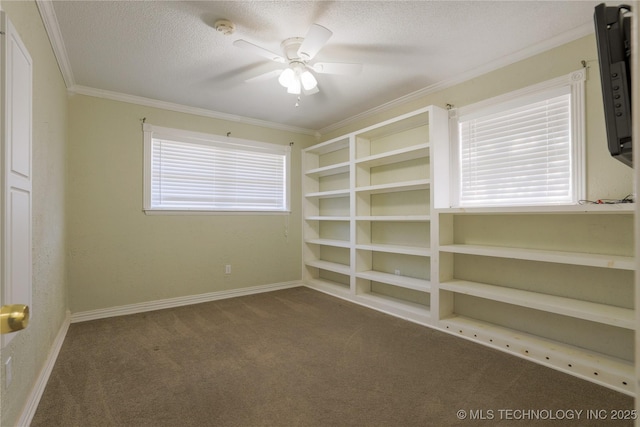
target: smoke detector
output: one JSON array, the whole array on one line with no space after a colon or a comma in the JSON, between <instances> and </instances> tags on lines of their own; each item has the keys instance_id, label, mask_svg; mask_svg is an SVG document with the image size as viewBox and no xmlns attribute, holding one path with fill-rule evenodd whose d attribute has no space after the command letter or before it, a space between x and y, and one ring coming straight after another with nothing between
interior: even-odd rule
<instances>
[{"instance_id":1,"label":"smoke detector","mask_svg":"<svg viewBox=\"0 0 640 427\"><path fill-rule=\"evenodd\" d=\"M235 30L235 26L231 21L224 19L222 19L215 22L214 27L218 33L220 33L226 36L233 34Z\"/></svg>"}]
</instances>

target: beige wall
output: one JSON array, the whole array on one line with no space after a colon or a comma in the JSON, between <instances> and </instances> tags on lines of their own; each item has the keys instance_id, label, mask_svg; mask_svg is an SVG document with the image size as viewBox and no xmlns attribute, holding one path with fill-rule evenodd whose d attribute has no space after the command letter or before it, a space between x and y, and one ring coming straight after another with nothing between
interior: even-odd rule
<instances>
[{"instance_id":1,"label":"beige wall","mask_svg":"<svg viewBox=\"0 0 640 427\"><path fill-rule=\"evenodd\" d=\"M69 182L68 192L69 232L68 236L70 301L72 313L232 289L301 280L300 148L315 142L312 136L298 134L81 95L70 97ZM292 153L292 214L285 215L145 215L142 210L143 137L141 123L143 116L149 124L221 135L231 132L233 137L283 144L294 142ZM224 264L232 264L232 275L224 275Z\"/></svg>"},{"instance_id":2,"label":"beige wall","mask_svg":"<svg viewBox=\"0 0 640 427\"><path fill-rule=\"evenodd\" d=\"M1 354L2 363L10 356L13 362L13 383L5 388L4 370L0 368L0 425L14 425L45 361L55 337L64 321L68 294L72 313L162 299L258 285L292 281L301 279L300 149L315 142L313 137L91 97L76 95L69 100L36 6L33 2L11 2L3 1L1 5L20 33L34 60L34 118L33 319L28 329L20 333ZM231 132L234 137L286 144L293 141L292 215L147 216L142 211L142 116L151 124L217 134ZM386 118L429 104L461 106L576 70L584 58L589 66L587 89L587 150L588 198L621 197L631 192L632 171L609 157L606 148L594 36L590 36L436 93L324 136L328 139ZM233 264L232 276L224 276L224 264Z\"/></svg>"},{"instance_id":3,"label":"beige wall","mask_svg":"<svg viewBox=\"0 0 640 427\"><path fill-rule=\"evenodd\" d=\"M381 120L428 105L436 105L444 108L449 104L460 107L576 71L582 67L581 60L586 61L588 69L585 94L586 102L586 187L587 199L622 198L633 192L633 170L614 159L608 154L605 137L605 130L595 36L591 35L559 47L469 80L446 89L424 96L409 103L326 134L321 139L326 140L363 127Z\"/></svg>"},{"instance_id":4,"label":"beige wall","mask_svg":"<svg viewBox=\"0 0 640 427\"><path fill-rule=\"evenodd\" d=\"M67 118L67 96L65 87L36 6L34 2L2 2L2 7L16 28L31 55L33 62L33 281L32 319L27 329L18 333L1 355L2 365L11 356L13 378L9 388L5 386L4 369L0 369L0 426L14 426L21 414L23 407L46 360L53 342L64 322L67 309L67 295L65 265L65 197Z\"/></svg>"}]
</instances>

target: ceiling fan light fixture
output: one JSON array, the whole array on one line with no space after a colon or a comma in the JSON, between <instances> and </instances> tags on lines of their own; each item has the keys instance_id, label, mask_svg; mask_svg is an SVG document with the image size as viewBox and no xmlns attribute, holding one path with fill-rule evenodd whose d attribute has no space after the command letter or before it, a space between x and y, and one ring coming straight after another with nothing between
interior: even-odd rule
<instances>
[{"instance_id":1,"label":"ceiling fan light fixture","mask_svg":"<svg viewBox=\"0 0 640 427\"><path fill-rule=\"evenodd\" d=\"M293 69L291 68L286 68L280 75L278 79L279 82L283 87L288 88L294 82L295 78L295 74Z\"/></svg>"},{"instance_id":2,"label":"ceiling fan light fixture","mask_svg":"<svg viewBox=\"0 0 640 427\"><path fill-rule=\"evenodd\" d=\"M309 90L308 90L303 87L303 94L308 96L319 92L319 90L317 86L313 88Z\"/></svg>"},{"instance_id":3,"label":"ceiling fan light fixture","mask_svg":"<svg viewBox=\"0 0 640 427\"><path fill-rule=\"evenodd\" d=\"M234 46L239 47L279 63L287 64L285 69L271 71L244 81L251 82L259 82L277 76L280 85L286 88L288 93L298 95L302 94L309 95L319 92L317 79L315 73L326 74L358 75L362 70L362 64L332 63L309 63L324 46L333 34L329 29L317 24L313 24L305 37L293 37L283 40L280 45L283 55L279 55L245 40L240 39L233 42ZM218 22L217 30L222 32L226 22Z\"/></svg>"},{"instance_id":4,"label":"ceiling fan light fixture","mask_svg":"<svg viewBox=\"0 0 640 427\"><path fill-rule=\"evenodd\" d=\"M300 78L302 85L303 86L305 90L309 91L316 87L317 87L317 81L311 72L307 70L306 70L301 73Z\"/></svg>"},{"instance_id":5,"label":"ceiling fan light fixture","mask_svg":"<svg viewBox=\"0 0 640 427\"><path fill-rule=\"evenodd\" d=\"M308 70L304 69L304 65L300 63L291 63L289 67L284 70L280 75L278 81L282 86L287 88L287 93L300 95L304 87L305 93L317 87L317 82L314 76Z\"/></svg>"},{"instance_id":6,"label":"ceiling fan light fixture","mask_svg":"<svg viewBox=\"0 0 640 427\"><path fill-rule=\"evenodd\" d=\"M301 83L299 79L294 79L290 85L289 84L287 92L291 94L293 94L300 95L301 91Z\"/></svg>"}]
</instances>

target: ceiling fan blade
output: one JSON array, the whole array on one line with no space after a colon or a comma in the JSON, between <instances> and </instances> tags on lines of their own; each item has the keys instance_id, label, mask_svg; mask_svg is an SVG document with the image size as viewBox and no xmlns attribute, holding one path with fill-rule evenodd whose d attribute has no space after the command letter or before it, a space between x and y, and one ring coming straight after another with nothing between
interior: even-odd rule
<instances>
[{"instance_id":1,"label":"ceiling fan blade","mask_svg":"<svg viewBox=\"0 0 640 427\"><path fill-rule=\"evenodd\" d=\"M317 24L313 24L310 28L302 43L299 48L298 53L299 57L307 61L314 57L326 43L333 33L326 28Z\"/></svg>"},{"instance_id":2,"label":"ceiling fan blade","mask_svg":"<svg viewBox=\"0 0 640 427\"><path fill-rule=\"evenodd\" d=\"M363 64L351 63L333 63L319 62L312 65L313 70L319 73L328 74L351 75L355 75L360 74L363 68Z\"/></svg>"},{"instance_id":3,"label":"ceiling fan blade","mask_svg":"<svg viewBox=\"0 0 640 427\"><path fill-rule=\"evenodd\" d=\"M273 70L269 72L261 74L257 76L245 80L245 82L250 83L252 83L264 81L277 77L281 74L283 70L279 69L280 70Z\"/></svg>"},{"instance_id":4,"label":"ceiling fan blade","mask_svg":"<svg viewBox=\"0 0 640 427\"><path fill-rule=\"evenodd\" d=\"M254 44L241 39L232 42L234 46L247 50L276 62L280 63L284 63L287 61L280 55L272 52L268 50Z\"/></svg>"}]
</instances>

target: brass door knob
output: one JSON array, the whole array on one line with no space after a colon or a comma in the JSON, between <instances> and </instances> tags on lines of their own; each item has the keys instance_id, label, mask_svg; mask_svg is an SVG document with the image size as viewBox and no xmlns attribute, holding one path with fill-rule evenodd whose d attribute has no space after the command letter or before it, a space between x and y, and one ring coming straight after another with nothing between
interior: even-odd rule
<instances>
[{"instance_id":1,"label":"brass door knob","mask_svg":"<svg viewBox=\"0 0 640 427\"><path fill-rule=\"evenodd\" d=\"M29 320L29 307L22 304L15 304L11 305L5 305L0 308L0 333L3 334L19 331L27 327Z\"/></svg>"}]
</instances>

